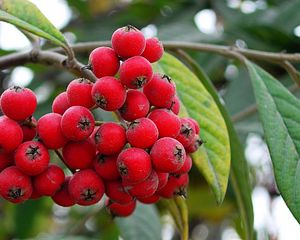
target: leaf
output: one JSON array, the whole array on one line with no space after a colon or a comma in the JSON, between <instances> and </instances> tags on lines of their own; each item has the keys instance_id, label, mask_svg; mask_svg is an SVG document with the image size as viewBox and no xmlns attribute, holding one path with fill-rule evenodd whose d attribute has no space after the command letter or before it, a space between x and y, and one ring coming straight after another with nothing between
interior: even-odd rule
<instances>
[{"instance_id":1,"label":"leaf","mask_svg":"<svg viewBox=\"0 0 300 240\"><path fill-rule=\"evenodd\" d=\"M248 61L247 63L254 90L259 113L265 135L266 140L270 153L274 169L275 177L278 188L287 205L296 219L300 224L300 101L294 96L279 82L272 76L256 65Z\"/></svg>"},{"instance_id":2,"label":"leaf","mask_svg":"<svg viewBox=\"0 0 300 240\"><path fill-rule=\"evenodd\" d=\"M224 120L214 100L196 76L182 63L170 54L165 54L163 58L155 65L159 72L162 72L168 75L175 81L179 97L186 109L189 115L198 121L201 127L201 137L205 142L193 156L194 162L212 188L218 203L221 203L224 198L226 192L230 167L230 147L228 134Z\"/></svg>"},{"instance_id":3,"label":"leaf","mask_svg":"<svg viewBox=\"0 0 300 240\"><path fill-rule=\"evenodd\" d=\"M157 240L161 239L161 225L159 215L154 205L146 205L138 203L137 202L137 206L134 212L131 216L125 218L121 218L117 217L114 220L120 230L122 238L125 240L150 240L157 239Z\"/></svg>"},{"instance_id":4,"label":"leaf","mask_svg":"<svg viewBox=\"0 0 300 240\"><path fill-rule=\"evenodd\" d=\"M0 21L4 21L12 24L21 29L49 40L56 44L65 48L67 48L68 45L63 35L42 13L34 4L29 1L25 0L0 0Z\"/></svg>"}]
</instances>

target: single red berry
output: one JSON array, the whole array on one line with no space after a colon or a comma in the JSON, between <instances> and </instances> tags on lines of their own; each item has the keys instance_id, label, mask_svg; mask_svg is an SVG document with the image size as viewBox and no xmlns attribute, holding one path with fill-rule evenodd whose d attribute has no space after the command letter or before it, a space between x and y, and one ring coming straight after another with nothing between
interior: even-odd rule
<instances>
[{"instance_id":1,"label":"single red berry","mask_svg":"<svg viewBox=\"0 0 300 240\"><path fill-rule=\"evenodd\" d=\"M72 177L68 176L65 179L65 180L60 189L52 196L52 200L57 204L63 207L69 207L74 205L75 203L75 202L71 196L70 197L69 190L69 182L71 178Z\"/></svg>"},{"instance_id":2,"label":"single red berry","mask_svg":"<svg viewBox=\"0 0 300 240\"><path fill-rule=\"evenodd\" d=\"M121 150L122 150L126 143L126 133L124 128L118 124L116 123L111 122L107 122L102 124L101 125L96 133L94 137L98 152L105 155L115 155L119 154Z\"/></svg>"},{"instance_id":3,"label":"single red berry","mask_svg":"<svg viewBox=\"0 0 300 240\"><path fill-rule=\"evenodd\" d=\"M176 91L175 83L173 81L169 76L163 74L159 74L158 73L154 74L150 82L145 85L143 89L144 94L146 95L148 99L151 104L157 107L164 108L169 106L173 99L175 95Z\"/></svg>"},{"instance_id":4,"label":"single red berry","mask_svg":"<svg viewBox=\"0 0 300 240\"><path fill-rule=\"evenodd\" d=\"M62 117L60 114L54 113L48 113L40 118L38 121L37 126L37 131L40 138L44 144L48 149L58 149L64 146L67 142L67 140L62 131L61 126L61 121Z\"/></svg>"},{"instance_id":5,"label":"single red berry","mask_svg":"<svg viewBox=\"0 0 300 240\"><path fill-rule=\"evenodd\" d=\"M158 185L159 182L157 174L155 171L152 171L152 172L147 179L141 182L136 184L132 184L132 183L126 181L122 181L123 186L126 191L129 192L130 195L138 198L141 197L149 197L153 195L156 192Z\"/></svg>"},{"instance_id":6,"label":"single red berry","mask_svg":"<svg viewBox=\"0 0 300 240\"><path fill-rule=\"evenodd\" d=\"M159 181L157 191L164 187L167 183L168 182L169 174L170 173L158 172L157 173L158 179Z\"/></svg>"},{"instance_id":7,"label":"single red berry","mask_svg":"<svg viewBox=\"0 0 300 240\"><path fill-rule=\"evenodd\" d=\"M187 153L184 161L184 163L180 169L179 169L175 172L173 173L179 175L181 174L188 173L192 167L192 159Z\"/></svg>"},{"instance_id":8,"label":"single red berry","mask_svg":"<svg viewBox=\"0 0 300 240\"><path fill-rule=\"evenodd\" d=\"M15 164L18 168L20 170L26 174L30 176L38 175L39 174L46 170L50 160L50 156L48 151L47 149L42 143L33 141L29 141L22 143L17 149L15 153Z\"/></svg>"},{"instance_id":9,"label":"single red berry","mask_svg":"<svg viewBox=\"0 0 300 240\"><path fill-rule=\"evenodd\" d=\"M134 198L130 195L128 193L123 187L122 183L119 181L109 181L105 183L105 192L106 194L112 201L117 202L121 204L125 204L130 203L133 199Z\"/></svg>"},{"instance_id":10,"label":"single red berry","mask_svg":"<svg viewBox=\"0 0 300 240\"><path fill-rule=\"evenodd\" d=\"M177 95L175 95L171 102L170 101L166 107L167 109L171 110L174 114L178 115L180 110L180 101Z\"/></svg>"},{"instance_id":11,"label":"single red berry","mask_svg":"<svg viewBox=\"0 0 300 240\"><path fill-rule=\"evenodd\" d=\"M75 170L78 169L84 169L91 168L93 160L96 154L96 150L94 145L89 139L84 141L76 142L69 142L63 147L62 152L65 164L71 169Z\"/></svg>"},{"instance_id":12,"label":"single red berry","mask_svg":"<svg viewBox=\"0 0 300 240\"><path fill-rule=\"evenodd\" d=\"M147 118L139 118L141 119L137 119L130 123L126 132L127 139L129 143L132 147L145 148L143 149L149 148L155 143L158 138L158 130L156 126L153 122L153 121Z\"/></svg>"},{"instance_id":13,"label":"single red berry","mask_svg":"<svg viewBox=\"0 0 300 240\"><path fill-rule=\"evenodd\" d=\"M31 116L34 112L36 108L37 104L37 100L35 94L29 89L16 86L14 86L4 91L1 96L1 108L3 113L10 118L17 121L22 121Z\"/></svg>"},{"instance_id":14,"label":"single red berry","mask_svg":"<svg viewBox=\"0 0 300 240\"><path fill-rule=\"evenodd\" d=\"M108 211L112 216L125 217L130 216L134 211L136 207L136 201L134 200L127 204L121 204L112 201L108 198L106 201L106 207Z\"/></svg>"},{"instance_id":15,"label":"single red berry","mask_svg":"<svg viewBox=\"0 0 300 240\"><path fill-rule=\"evenodd\" d=\"M162 42L161 42L157 39L159 38L153 37L152 38L146 39L146 46L144 51L142 54L142 56L146 58L148 61L152 63L158 61L162 56L164 52L164 50Z\"/></svg>"},{"instance_id":16,"label":"single red berry","mask_svg":"<svg viewBox=\"0 0 300 240\"><path fill-rule=\"evenodd\" d=\"M21 128L18 124L18 123L12 120L5 116L1 116L0 119L0 152L11 152L15 150L22 142L23 137L23 133Z\"/></svg>"},{"instance_id":17,"label":"single red berry","mask_svg":"<svg viewBox=\"0 0 300 240\"><path fill-rule=\"evenodd\" d=\"M101 108L107 111L114 111L118 109L124 104L126 97L126 91L124 87L122 85L117 79L113 77L107 76L108 77L103 77L97 80L92 89L92 96L94 100L95 103Z\"/></svg>"},{"instance_id":18,"label":"single red berry","mask_svg":"<svg viewBox=\"0 0 300 240\"><path fill-rule=\"evenodd\" d=\"M170 175L169 179L167 183L163 188L158 191L157 192L158 195L165 198L171 198L176 195L186 197L187 194L186 189L187 186L189 181L189 177L188 174L184 174L180 175Z\"/></svg>"},{"instance_id":19,"label":"single red berry","mask_svg":"<svg viewBox=\"0 0 300 240\"><path fill-rule=\"evenodd\" d=\"M158 194L154 194L148 197L138 198L136 199L142 203L147 204L153 204L157 203L160 199L160 196Z\"/></svg>"},{"instance_id":20,"label":"single red berry","mask_svg":"<svg viewBox=\"0 0 300 240\"><path fill-rule=\"evenodd\" d=\"M189 146L185 148L187 153L192 153L196 152L203 143L203 142L199 136L200 135L195 135L195 136L192 142Z\"/></svg>"},{"instance_id":21,"label":"single red berry","mask_svg":"<svg viewBox=\"0 0 300 240\"><path fill-rule=\"evenodd\" d=\"M0 151L0 172L6 168L11 165L13 165L14 161L14 154L12 153L1 153Z\"/></svg>"},{"instance_id":22,"label":"single red berry","mask_svg":"<svg viewBox=\"0 0 300 240\"><path fill-rule=\"evenodd\" d=\"M71 107L71 106L68 101L68 97L66 92L63 92L56 96L57 97L53 100L52 107L52 112L57 113L61 115L63 115L66 110Z\"/></svg>"},{"instance_id":23,"label":"single red berry","mask_svg":"<svg viewBox=\"0 0 300 240\"><path fill-rule=\"evenodd\" d=\"M117 164L119 172L123 180L132 183L138 183L143 181L146 180L151 173L152 169L150 156L149 155L145 150L137 148L129 148L124 150L119 154L119 155L117 159Z\"/></svg>"},{"instance_id":24,"label":"single red berry","mask_svg":"<svg viewBox=\"0 0 300 240\"><path fill-rule=\"evenodd\" d=\"M174 138L179 134L181 125L180 118L172 112L166 109L154 109L148 116L148 118L152 120L154 122L158 129L159 133L159 137L170 137Z\"/></svg>"},{"instance_id":25,"label":"single red berry","mask_svg":"<svg viewBox=\"0 0 300 240\"><path fill-rule=\"evenodd\" d=\"M195 137L195 127L193 123L187 118L182 118L181 120L180 118L181 124L180 132L177 136L176 139L185 147L187 147L192 144Z\"/></svg>"},{"instance_id":26,"label":"single red berry","mask_svg":"<svg viewBox=\"0 0 300 240\"><path fill-rule=\"evenodd\" d=\"M97 78L100 78L106 76L114 76L118 71L120 64L120 62L118 56L114 50L112 48L108 47L98 47L91 52L89 58L89 62L91 66L93 72Z\"/></svg>"},{"instance_id":27,"label":"single red berry","mask_svg":"<svg viewBox=\"0 0 300 240\"><path fill-rule=\"evenodd\" d=\"M113 156L109 156L98 153L94 159L93 164L94 169L99 176L104 179L110 181L117 180L121 177L118 171L118 169L116 164L117 156L115 155Z\"/></svg>"},{"instance_id":28,"label":"single red berry","mask_svg":"<svg viewBox=\"0 0 300 240\"><path fill-rule=\"evenodd\" d=\"M149 102L146 96L141 92L137 90L128 90L125 102L121 108L119 110L121 116L124 120L128 121L132 121L139 118L144 117L146 117L149 112L150 106Z\"/></svg>"},{"instance_id":29,"label":"single red berry","mask_svg":"<svg viewBox=\"0 0 300 240\"><path fill-rule=\"evenodd\" d=\"M166 137L159 139L153 146L150 152L151 160L152 158L153 167L159 172L174 172L181 168L184 163L186 153L184 148L181 143L174 139L169 137Z\"/></svg>"},{"instance_id":30,"label":"single red berry","mask_svg":"<svg viewBox=\"0 0 300 240\"><path fill-rule=\"evenodd\" d=\"M95 105L91 95L91 91L93 86L93 83L87 79L83 78L79 78L70 82L68 86L66 91L68 99L69 104L72 106L82 106L87 108L91 108Z\"/></svg>"},{"instance_id":31,"label":"single red berry","mask_svg":"<svg viewBox=\"0 0 300 240\"><path fill-rule=\"evenodd\" d=\"M33 190L32 189L32 185L30 177L21 172L17 167L13 166L12 166L3 170L0 174L0 195L5 199L13 203L20 203L30 198L31 195Z\"/></svg>"},{"instance_id":32,"label":"single red berry","mask_svg":"<svg viewBox=\"0 0 300 240\"><path fill-rule=\"evenodd\" d=\"M61 124L62 131L66 138L73 141L81 141L86 139L90 136L94 129L95 123L95 122L94 118L92 114L87 108L80 106L73 106L66 110L62 117Z\"/></svg>"},{"instance_id":33,"label":"single red berry","mask_svg":"<svg viewBox=\"0 0 300 240\"><path fill-rule=\"evenodd\" d=\"M200 131L200 127L198 122L194 119L192 118L188 118L189 121L192 122L195 128L195 133L199 135Z\"/></svg>"},{"instance_id":34,"label":"single red berry","mask_svg":"<svg viewBox=\"0 0 300 240\"><path fill-rule=\"evenodd\" d=\"M65 178L65 175L63 171L59 166L52 164L50 164L46 170L33 178L33 184L35 191L36 191L41 195L49 196L53 196L60 188L64 182Z\"/></svg>"},{"instance_id":35,"label":"single red berry","mask_svg":"<svg viewBox=\"0 0 300 240\"><path fill-rule=\"evenodd\" d=\"M134 56L140 55L142 54L144 50L146 45L146 41L141 31L140 31L136 28L130 25L117 29L113 34L111 40L113 48L118 55L123 58L128 58Z\"/></svg>"},{"instance_id":36,"label":"single red berry","mask_svg":"<svg viewBox=\"0 0 300 240\"><path fill-rule=\"evenodd\" d=\"M104 193L105 189L104 184L100 177L94 171L90 169L86 169L75 173L72 177L69 183L69 191L70 195L74 200L77 204L85 206L94 204L98 202L102 197Z\"/></svg>"},{"instance_id":37,"label":"single red berry","mask_svg":"<svg viewBox=\"0 0 300 240\"><path fill-rule=\"evenodd\" d=\"M20 125L22 129L23 134L23 138L22 142L29 141L30 141L34 138L35 138L37 132L35 127L37 123L36 119L32 116L30 117L20 124Z\"/></svg>"},{"instance_id":38,"label":"single red berry","mask_svg":"<svg viewBox=\"0 0 300 240\"><path fill-rule=\"evenodd\" d=\"M129 88L136 89L143 87L146 84L151 80L153 73L152 67L149 61L146 59L140 56L136 56L128 59L124 61L120 68L120 80L122 84Z\"/></svg>"}]
</instances>

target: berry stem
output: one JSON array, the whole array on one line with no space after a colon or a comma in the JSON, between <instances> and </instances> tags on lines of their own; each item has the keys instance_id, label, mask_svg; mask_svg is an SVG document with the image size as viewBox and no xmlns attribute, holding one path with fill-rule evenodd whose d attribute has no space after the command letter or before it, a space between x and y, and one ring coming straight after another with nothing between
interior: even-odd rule
<instances>
[{"instance_id":1,"label":"berry stem","mask_svg":"<svg viewBox=\"0 0 300 240\"><path fill-rule=\"evenodd\" d=\"M76 171L72 169L68 166L64 160L63 156L59 150L54 150L54 151L59 158L71 172L74 174Z\"/></svg>"},{"instance_id":2,"label":"berry stem","mask_svg":"<svg viewBox=\"0 0 300 240\"><path fill-rule=\"evenodd\" d=\"M188 211L187 207L186 202L183 197L176 197L175 196L174 201L180 213L182 222L183 224L182 226L183 228L181 232L181 239L184 240L188 240L189 238L189 230L188 215Z\"/></svg>"},{"instance_id":3,"label":"berry stem","mask_svg":"<svg viewBox=\"0 0 300 240\"><path fill-rule=\"evenodd\" d=\"M103 124L104 123L106 122L102 121L97 121L96 119L95 124L95 126L99 126Z\"/></svg>"}]
</instances>

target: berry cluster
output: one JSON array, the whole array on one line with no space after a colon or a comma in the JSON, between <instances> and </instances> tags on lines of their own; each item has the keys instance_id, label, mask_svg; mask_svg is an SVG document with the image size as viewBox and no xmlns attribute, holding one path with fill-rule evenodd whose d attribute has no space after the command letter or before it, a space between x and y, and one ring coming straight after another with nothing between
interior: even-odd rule
<instances>
[{"instance_id":1,"label":"berry cluster","mask_svg":"<svg viewBox=\"0 0 300 240\"><path fill-rule=\"evenodd\" d=\"M95 83L83 78L76 79L70 82L66 90L54 99L51 113L46 114L36 121L33 115L37 105L36 97L30 89L18 87L11 87L2 93L0 101L3 114L0 118L0 193L3 198L14 203L20 203L28 199L34 199L44 196L51 196L54 202L62 206L68 207L75 204L88 205L97 203L105 193L108 198L106 205L112 214L120 216L128 216L134 211L137 200L143 203L149 204L157 202L160 198L172 198L174 194L185 195L185 189L188 183L188 173L192 166L192 161L189 153L195 152L202 142L199 137L200 128L197 122L190 118L178 118L180 105L175 84L169 76L153 72L151 63L158 61L163 54L163 47L157 38L145 39L142 33L134 27L126 26L115 31L111 38L112 47L98 47L90 53L89 66L98 79ZM120 123L95 121L92 111L97 108L114 112L120 117ZM62 168L54 164L49 164L50 158L49 150L54 150L72 172L72 176L66 176Z\"/></svg>"}]
</instances>

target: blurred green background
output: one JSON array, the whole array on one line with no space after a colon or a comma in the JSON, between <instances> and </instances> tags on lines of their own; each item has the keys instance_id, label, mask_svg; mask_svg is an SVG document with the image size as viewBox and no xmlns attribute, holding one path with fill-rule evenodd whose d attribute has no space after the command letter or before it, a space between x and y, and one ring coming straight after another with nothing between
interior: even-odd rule
<instances>
[{"instance_id":1,"label":"blurred green background","mask_svg":"<svg viewBox=\"0 0 300 240\"><path fill-rule=\"evenodd\" d=\"M300 48L300 0L261 0L253 1L229 0L225 1L217 0L147 0L70 0L40 1L36 0L36 5L44 7L46 16L48 11L53 18L64 19L58 26L71 43L91 41L109 40L115 29L127 24L131 24L141 29L147 37L156 36L161 40L166 40L211 43L276 52L297 52ZM0 240L9 239L118 239L121 232L125 238L128 231L134 231L137 239L179 239L178 233L161 205L157 208L153 206L139 205L135 215L128 219L113 219L102 209L103 203L89 207L62 208L52 203L51 199L43 198L16 206L0 200ZM280 229L276 213L286 210L283 202L278 209L273 205L280 200L277 193L267 149L263 140L262 130L255 110L253 93L247 73L238 62L211 54L190 51L189 54L201 65L213 82L233 118L237 130L245 149L245 153L251 168L251 179L254 190L253 199L255 214L255 226L259 239L293 239L281 237L283 231L300 234L300 228L293 218L288 215L287 220L292 230ZM239 239L240 221L234 195L230 185L225 201L221 206L217 206L213 194L198 171L191 171L191 182L187 201L190 213L190 239ZM75 77L66 72L50 66L28 64L22 67L8 69L0 72L0 92L13 84L20 83L34 90L38 96L39 106L35 116L37 118L50 111L52 101L57 94L65 89L67 83ZM0 28L0 56L19 50L29 44L25 41L24 46L8 44L11 29L1 23ZM285 70L277 66L258 62L267 70L288 87L293 88L293 83ZM77 56L83 63L87 63L89 53L84 53ZM99 119L107 120L111 117L104 113L97 113ZM300 97L300 92L293 89L294 94ZM246 111L245 117L240 118L240 113ZM44 42L44 48L53 47ZM20 37L15 42L22 42Z\"/></svg>"}]
</instances>

